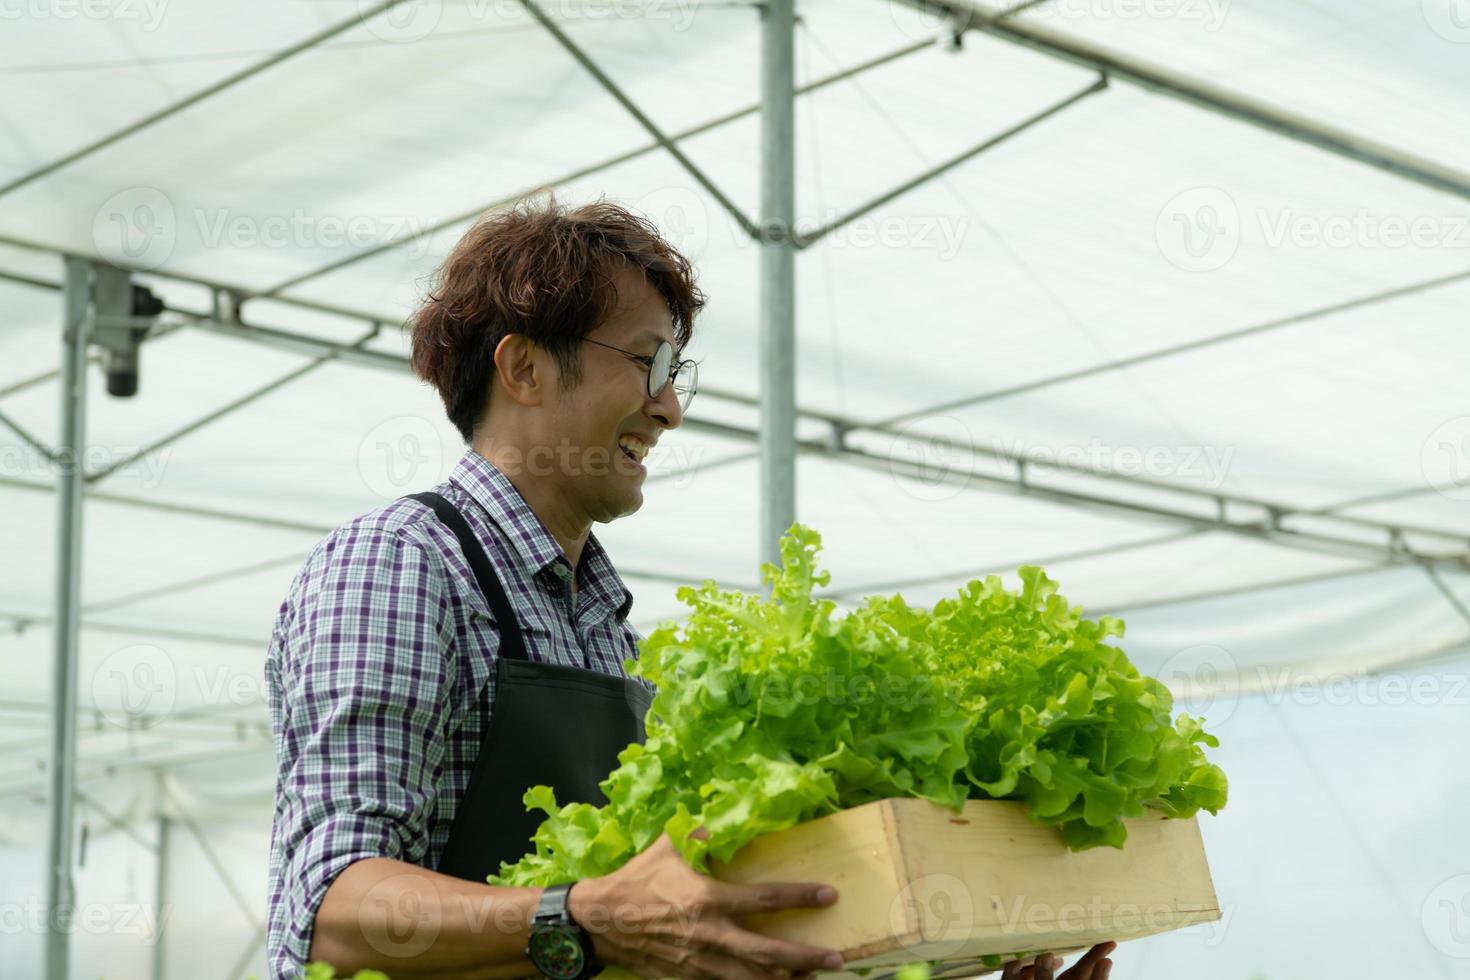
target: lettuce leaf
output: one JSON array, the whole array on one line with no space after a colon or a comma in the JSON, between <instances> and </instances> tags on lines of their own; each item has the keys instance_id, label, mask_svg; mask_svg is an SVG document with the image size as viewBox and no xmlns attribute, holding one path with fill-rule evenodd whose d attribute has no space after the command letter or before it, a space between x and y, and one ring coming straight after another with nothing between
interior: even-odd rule
<instances>
[{"instance_id":1,"label":"lettuce leaf","mask_svg":"<svg viewBox=\"0 0 1470 980\"><path fill-rule=\"evenodd\" d=\"M820 537L799 523L781 541L782 566L763 566L766 597L721 589L712 581L678 591L691 612L683 623L667 622L651 633L626 669L656 685L645 744L629 744L602 785L607 805L558 804L548 786L527 792L525 805L547 815L533 837L535 851L488 879L493 884L536 887L607 874L667 833L693 867L707 871L709 857L725 860L759 835L885 797L918 797L959 811L967 798L1020 800L1033 823L1054 827L1070 849L1124 846L1125 820L1154 810L1178 819L1225 806L1226 776L1202 751L1219 743L1190 716L1171 717L1172 697L1158 680L1140 675L1122 650L1106 641L1123 635L1123 622L1110 616L1088 621L1057 592L1057 584L1034 565L1019 568L1020 591L1009 591L997 575L971 582L932 609L911 608L900 596L872 597L848 613L812 592L830 582L817 565ZM709 838L690 836L702 826Z\"/></svg>"}]
</instances>

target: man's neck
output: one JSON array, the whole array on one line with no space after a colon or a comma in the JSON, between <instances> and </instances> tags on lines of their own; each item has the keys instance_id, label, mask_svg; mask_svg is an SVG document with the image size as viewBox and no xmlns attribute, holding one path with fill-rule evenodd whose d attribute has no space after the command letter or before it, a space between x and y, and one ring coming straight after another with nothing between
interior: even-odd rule
<instances>
[{"instance_id":1,"label":"man's neck","mask_svg":"<svg viewBox=\"0 0 1470 980\"><path fill-rule=\"evenodd\" d=\"M517 490L560 547L573 569L572 592L576 591L576 571L591 528L591 519L575 516L556 479L542 479L526 472L526 467L520 464L527 458L524 449L498 444L493 438L483 437L472 447L502 472Z\"/></svg>"}]
</instances>

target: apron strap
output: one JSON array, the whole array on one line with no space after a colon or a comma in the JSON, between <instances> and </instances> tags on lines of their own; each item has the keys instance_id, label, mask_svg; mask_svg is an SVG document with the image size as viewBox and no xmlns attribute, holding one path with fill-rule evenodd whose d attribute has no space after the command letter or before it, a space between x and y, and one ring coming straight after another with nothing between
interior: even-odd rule
<instances>
[{"instance_id":1,"label":"apron strap","mask_svg":"<svg viewBox=\"0 0 1470 980\"><path fill-rule=\"evenodd\" d=\"M514 660L529 661L519 622L501 581L478 539L461 513L447 500L437 493L427 491L406 496L432 508L443 523L451 529L459 540L464 555L494 615L500 636L498 656Z\"/></svg>"}]
</instances>

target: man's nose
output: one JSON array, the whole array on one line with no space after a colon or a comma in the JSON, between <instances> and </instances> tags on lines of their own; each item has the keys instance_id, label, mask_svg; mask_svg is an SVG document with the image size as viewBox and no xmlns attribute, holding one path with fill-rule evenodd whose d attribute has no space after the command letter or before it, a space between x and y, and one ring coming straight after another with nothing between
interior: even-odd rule
<instances>
[{"instance_id":1,"label":"man's nose","mask_svg":"<svg viewBox=\"0 0 1470 980\"><path fill-rule=\"evenodd\" d=\"M651 399L648 403L647 414L658 421L666 428L671 429L676 428L682 423L683 411L679 403L679 397L671 378L656 399Z\"/></svg>"}]
</instances>

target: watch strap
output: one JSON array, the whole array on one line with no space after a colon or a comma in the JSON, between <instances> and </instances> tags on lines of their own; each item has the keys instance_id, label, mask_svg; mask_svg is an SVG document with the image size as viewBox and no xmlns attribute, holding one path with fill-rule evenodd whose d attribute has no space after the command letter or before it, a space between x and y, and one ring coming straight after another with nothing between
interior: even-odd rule
<instances>
[{"instance_id":1,"label":"watch strap","mask_svg":"<svg viewBox=\"0 0 1470 980\"><path fill-rule=\"evenodd\" d=\"M541 895L533 920L536 924L564 922L574 924L567 908L567 898L571 887L570 883L545 887Z\"/></svg>"},{"instance_id":2,"label":"watch strap","mask_svg":"<svg viewBox=\"0 0 1470 980\"><path fill-rule=\"evenodd\" d=\"M583 965L579 980L594 976L603 969L603 965L596 957L590 934L574 919L568 908L568 899L572 883L544 887L532 921L533 934L536 930L550 928L572 933L577 939L583 951Z\"/></svg>"}]
</instances>

